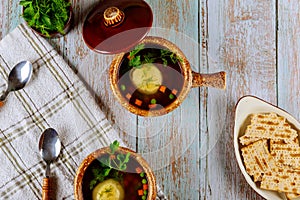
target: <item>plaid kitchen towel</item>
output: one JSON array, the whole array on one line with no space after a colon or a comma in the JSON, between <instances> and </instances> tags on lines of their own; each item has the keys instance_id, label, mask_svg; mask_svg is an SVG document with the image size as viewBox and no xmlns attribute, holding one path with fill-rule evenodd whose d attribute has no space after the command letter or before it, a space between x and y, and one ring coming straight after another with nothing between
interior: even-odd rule
<instances>
[{"instance_id":1,"label":"plaid kitchen towel","mask_svg":"<svg viewBox=\"0 0 300 200\"><path fill-rule=\"evenodd\" d=\"M28 60L33 63L33 74L30 81L23 90L10 93L4 106L0 108L0 158L1 162L0 173L0 199L26 199L30 200L41 199L41 183L45 173L45 164L38 151L38 141L42 132L49 127L56 129L62 142L63 147L59 159L51 165L51 173L55 178L56 186L55 191L57 199L74 199L73 190L73 182L77 168L84 158L96 149L106 146L116 139L120 141L116 133L99 108L91 95L82 82L62 58L47 41L34 33L24 24L20 24L17 28L5 37L0 43L0 91L6 90L8 73L15 64L23 60ZM157 199L165 199L160 189Z\"/></svg>"}]
</instances>

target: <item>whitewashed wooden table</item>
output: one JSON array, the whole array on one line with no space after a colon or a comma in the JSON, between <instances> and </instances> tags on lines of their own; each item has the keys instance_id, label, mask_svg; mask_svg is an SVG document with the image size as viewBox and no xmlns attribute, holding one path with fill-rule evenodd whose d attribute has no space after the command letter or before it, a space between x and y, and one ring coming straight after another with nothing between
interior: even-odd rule
<instances>
[{"instance_id":1,"label":"whitewashed wooden table","mask_svg":"<svg viewBox=\"0 0 300 200\"><path fill-rule=\"evenodd\" d=\"M182 106L166 116L159 118L144 118L133 115L118 105L111 92L107 76L107 71L113 56L101 55L94 52L87 48L82 39L81 29L84 18L90 9L99 1L95 0L72 0L75 17L74 27L65 37L49 40L65 59L79 74L95 97L98 103L122 138L129 146L146 156L155 169L155 174L165 193L169 199L191 200L200 199L262 199L247 184L238 167L233 150L233 137L234 107L239 98L247 94L255 95L283 108L300 120L299 110L300 86L300 4L299 0L221 0L146 0L152 8L154 15L154 23L150 35L165 33L161 35L181 47L188 57L193 65L193 70L203 73L221 70L227 71L227 87L226 91L203 88L192 90ZM0 39L14 29L18 24L23 22L20 16L21 8L18 0L3 0L0 5ZM182 34L189 39L187 43L177 39L178 34ZM165 145L169 145L162 154L161 151ZM215 139L219 139L215 146Z\"/></svg>"}]
</instances>

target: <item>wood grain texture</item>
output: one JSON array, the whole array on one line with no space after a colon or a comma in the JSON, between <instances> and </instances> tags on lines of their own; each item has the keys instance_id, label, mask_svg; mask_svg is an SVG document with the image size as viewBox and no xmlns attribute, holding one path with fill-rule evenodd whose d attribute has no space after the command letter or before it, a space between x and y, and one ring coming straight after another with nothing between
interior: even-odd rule
<instances>
[{"instance_id":1,"label":"wood grain texture","mask_svg":"<svg viewBox=\"0 0 300 200\"><path fill-rule=\"evenodd\" d=\"M117 103L110 89L107 72L113 57L95 53L85 45L81 35L81 28L86 15L99 0L72 0L75 17L73 29L64 37L48 40L79 75L93 94L99 105L125 142L131 148L143 154L149 161L155 170L155 174L164 191L170 199L192 199L217 199L262 199L246 182L238 167L233 150L233 138L234 108L237 101L242 95L253 94L285 109L299 119L299 91L300 40L300 2L296 0L263 0L259 1L251 0L159 0L146 0L153 10L154 15L153 28L149 34L164 37L179 46L187 56L195 72L212 73L223 70L227 71L227 90L223 91L209 88L198 88L192 89L183 104L177 109L168 115L156 118L148 118L138 117L128 112ZM0 2L0 40L24 20L20 19L21 10L18 0L9 0ZM162 151L165 146L167 150Z\"/></svg>"},{"instance_id":2,"label":"wood grain texture","mask_svg":"<svg viewBox=\"0 0 300 200\"><path fill-rule=\"evenodd\" d=\"M211 153L207 163L208 167L206 173L208 174L206 180L208 187L205 199L263 199L259 195L255 193L245 180L237 166L233 148L233 136L234 114L235 104L240 97L246 94L253 94L265 99L276 104L277 87L276 82L276 1L249 1L231 0L229 1L208 1L208 29L209 39L208 46L209 54L216 60L218 64L223 66L227 72L228 82L226 93L227 112L225 129L216 147Z\"/></svg>"},{"instance_id":3,"label":"wood grain texture","mask_svg":"<svg viewBox=\"0 0 300 200\"><path fill-rule=\"evenodd\" d=\"M193 89L180 107L175 110L166 116L159 117L155 119L151 119L138 117L138 125L148 124L148 127L144 129L138 128L138 149L151 163L155 171L158 181L162 186L169 199L199 199L199 187L198 183L199 171L199 166L197 161L199 158L198 151L199 113L198 89ZM180 47L189 60L193 65L192 67L198 72L199 61L198 60L198 46L193 44L198 43L198 8L199 6L197 1L187 1L177 0L163 1L149 0L148 2L153 9L154 17L154 22L153 24L154 30L149 34L163 37ZM162 32L160 28L166 29Z\"/></svg>"},{"instance_id":4,"label":"wood grain texture","mask_svg":"<svg viewBox=\"0 0 300 200\"><path fill-rule=\"evenodd\" d=\"M300 26L300 16L299 12L300 6L299 1L292 0L288 1L284 1L280 0L278 6L278 50L277 48L278 56L278 105L285 109L299 120L300 118L299 106L300 84Z\"/></svg>"}]
</instances>

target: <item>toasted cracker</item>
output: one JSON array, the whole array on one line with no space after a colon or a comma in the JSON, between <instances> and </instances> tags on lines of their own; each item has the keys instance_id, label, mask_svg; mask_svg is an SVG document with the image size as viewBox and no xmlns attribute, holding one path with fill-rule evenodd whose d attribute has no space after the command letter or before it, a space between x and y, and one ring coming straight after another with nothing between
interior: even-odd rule
<instances>
[{"instance_id":1,"label":"toasted cracker","mask_svg":"<svg viewBox=\"0 0 300 200\"><path fill-rule=\"evenodd\" d=\"M248 145L252 143L261 139L265 139L282 140L286 143L290 143L298 137L297 131L291 128L291 126L287 123L285 118L280 116L278 116L274 113L269 113L271 114L253 114L251 117L251 124L247 126L244 136L240 137L240 141L242 145Z\"/></svg>"},{"instance_id":2,"label":"toasted cracker","mask_svg":"<svg viewBox=\"0 0 300 200\"><path fill-rule=\"evenodd\" d=\"M241 148L243 158L246 169L249 175L253 176L254 182L259 181L262 189L272 190L285 193L287 198L290 199L300 200L300 149L298 132L292 128L285 118L273 113L267 114L255 114L251 115L251 124L247 126L244 136L240 137L240 143L245 146Z\"/></svg>"},{"instance_id":3,"label":"toasted cracker","mask_svg":"<svg viewBox=\"0 0 300 200\"><path fill-rule=\"evenodd\" d=\"M287 121L286 120L284 117L280 116L279 116L275 113L268 113L262 114L264 113L259 113L257 114L252 114L251 121L252 124L260 123L265 124L271 124L268 122L272 121L271 125L272 124L274 123L279 124L283 124Z\"/></svg>"},{"instance_id":4,"label":"toasted cracker","mask_svg":"<svg viewBox=\"0 0 300 200\"><path fill-rule=\"evenodd\" d=\"M285 193L288 200L291 200L300 199L300 194L294 193Z\"/></svg>"},{"instance_id":5,"label":"toasted cracker","mask_svg":"<svg viewBox=\"0 0 300 200\"><path fill-rule=\"evenodd\" d=\"M283 145L281 144L286 144L284 141L280 140L275 140L271 139L270 142L270 147L272 151L272 145L274 144L278 144ZM300 145L298 138L295 138L294 140L288 143L288 144L293 146L294 147L299 147Z\"/></svg>"},{"instance_id":6,"label":"toasted cracker","mask_svg":"<svg viewBox=\"0 0 300 200\"><path fill-rule=\"evenodd\" d=\"M282 167L286 166L290 167L294 169L300 170L300 150L299 143L287 143L289 144L283 143L278 143L270 141L270 152L276 162L278 166Z\"/></svg>"},{"instance_id":7,"label":"toasted cracker","mask_svg":"<svg viewBox=\"0 0 300 200\"><path fill-rule=\"evenodd\" d=\"M300 171L294 170L292 170L288 168L278 168L270 172L266 173L263 175L260 187L263 189L271 190L288 193L293 193L300 194Z\"/></svg>"},{"instance_id":8,"label":"toasted cracker","mask_svg":"<svg viewBox=\"0 0 300 200\"><path fill-rule=\"evenodd\" d=\"M249 175L253 176L255 182L260 181L262 177L263 174L269 171L272 171L274 167L276 167L275 163L270 154L268 150L268 146L267 141L265 138L264 140L260 140L253 143L241 149L243 158L244 158L244 163L247 171Z\"/></svg>"}]
</instances>

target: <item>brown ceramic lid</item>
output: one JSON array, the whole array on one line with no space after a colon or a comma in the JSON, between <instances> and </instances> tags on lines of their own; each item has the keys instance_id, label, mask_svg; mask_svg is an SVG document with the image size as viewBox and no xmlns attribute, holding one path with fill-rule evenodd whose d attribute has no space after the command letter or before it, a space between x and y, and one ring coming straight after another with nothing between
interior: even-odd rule
<instances>
[{"instance_id":1,"label":"brown ceramic lid","mask_svg":"<svg viewBox=\"0 0 300 200\"><path fill-rule=\"evenodd\" d=\"M93 8L86 18L83 25L83 39L89 48L99 53L106 54L114 54L123 52L134 46L146 36L152 26L153 16L150 6L144 0L106 0L101 2L94 8Z\"/></svg>"}]
</instances>

